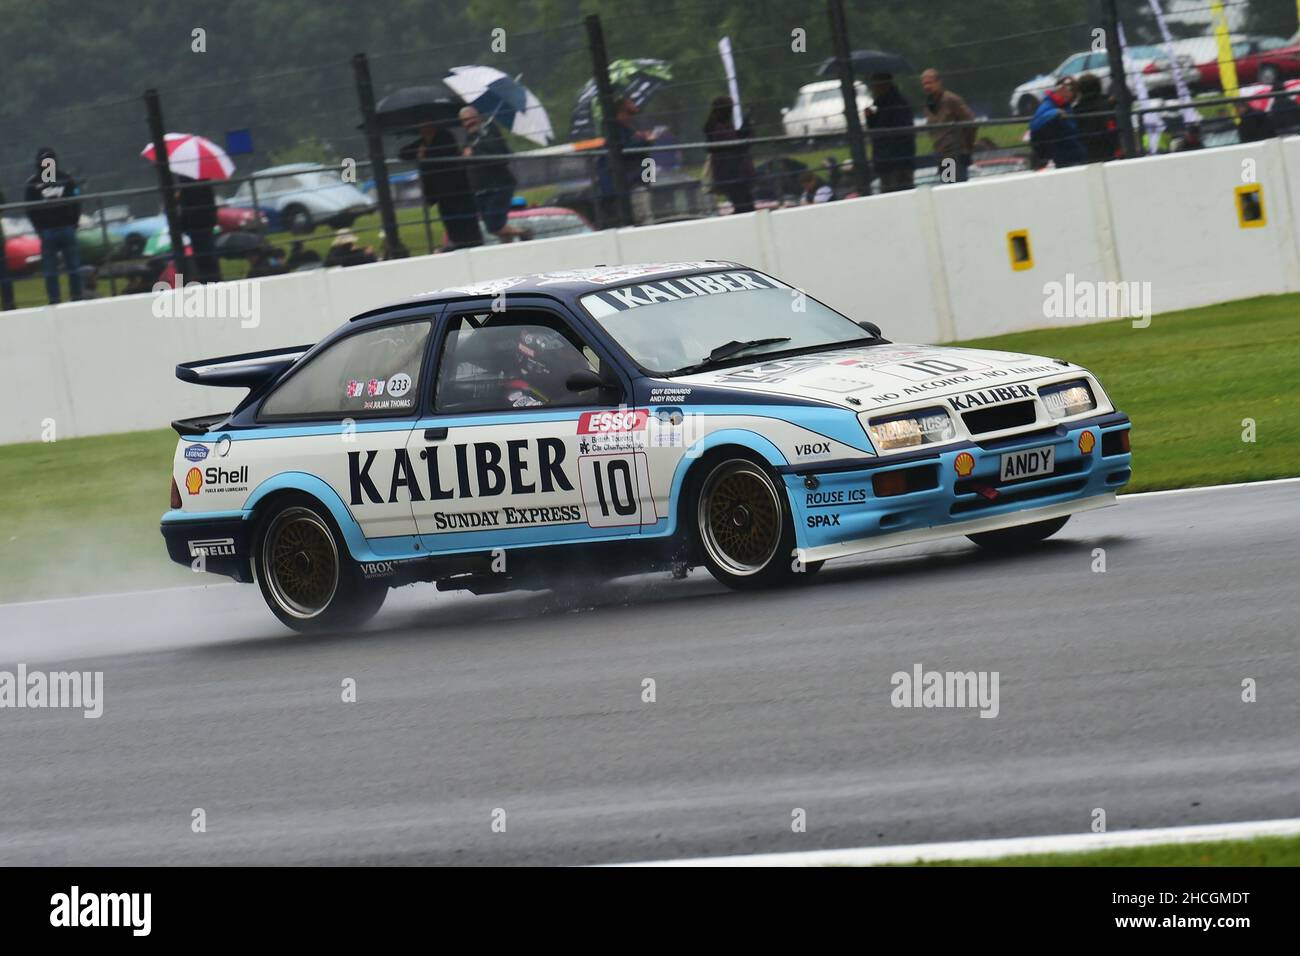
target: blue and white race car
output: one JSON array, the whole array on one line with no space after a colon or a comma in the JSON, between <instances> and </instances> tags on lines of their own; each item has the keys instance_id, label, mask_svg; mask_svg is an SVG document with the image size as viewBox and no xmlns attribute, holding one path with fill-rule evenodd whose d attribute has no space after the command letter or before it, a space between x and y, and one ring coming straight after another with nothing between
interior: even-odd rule
<instances>
[{"instance_id":1,"label":"blue and white race car","mask_svg":"<svg viewBox=\"0 0 1300 956\"><path fill-rule=\"evenodd\" d=\"M173 560L258 585L275 616L294 629L334 628L375 614L390 587L421 581L477 593L552 586L572 577L664 569L681 576L702 563L720 582L740 589L809 579L825 560L957 534L992 548L1019 548L1052 535L1075 512L1109 505L1130 477L1129 423L1088 370L1064 360L1004 352L889 343L872 322L857 323L771 276L736 263L701 261L597 268L516 277L424 295L359 315L316 345L194 362L176 368L185 382L250 389L234 412L172 423L180 437L162 532Z\"/></svg>"}]
</instances>

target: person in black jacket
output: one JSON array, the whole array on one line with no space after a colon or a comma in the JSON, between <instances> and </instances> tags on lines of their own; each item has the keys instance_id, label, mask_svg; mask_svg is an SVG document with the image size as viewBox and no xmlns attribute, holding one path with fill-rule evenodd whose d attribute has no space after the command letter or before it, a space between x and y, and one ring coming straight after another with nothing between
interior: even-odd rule
<instances>
[{"instance_id":1,"label":"person in black jacket","mask_svg":"<svg viewBox=\"0 0 1300 956\"><path fill-rule=\"evenodd\" d=\"M892 74L884 72L872 73L868 81L874 104L865 110L866 125L870 131L896 129L908 131L871 136L873 162L881 180L882 193L913 189L916 142L913 108L894 84Z\"/></svg>"},{"instance_id":2,"label":"person in black jacket","mask_svg":"<svg viewBox=\"0 0 1300 956\"><path fill-rule=\"evenodd\" d=\"M1100 79L1092 73L1083 73L1077 80L1078 99L1073 106L1074 114L1107 113L1112 115L1095 116L1077 115L1075 120L1086 155L1086 163L1102 162L1118 158L1120 150L1117 125L1113 112L1113 103L1103 94Z\"/></svg>"},{"instance_id":3,"label":"person in black jacket","mask_svg":"<svg viewBox=\"0 0 1300 956\"><path fill-rule=\"evenodd\" d=\"M1279 77L1272 87L1272 93L1286 93L1289 95L1276 96L1272 100L1268 113L1272 127L1277 134L1293 134L1300 131L1300 106L1297 102L1293 91L1287 91L1284 80Z\"/></svg>"},{"instance_id":4,"label":"person in black jacket","mask_svg":"<svg viewBox=\"0 0 1300 956\"><path fill-rule=\"evenodd\" d=\"M1247 101L1241 100L1234 104L1239 120L1238 136L1241 143L1256 142L1276 137L1276 132L1268 114L1252 107Z\"/></svg>"},{"instance_id":5,"label":"person in black jacket","mask_svg":"<svg viewBox=\"0 0 1300 956\"><path fill-rule=\"evenodd\" d=\"M80 216L80 202L74 198L81 193L76 181L61 168L54 150L44 147L38 151L36 158L36 172L27 180L24 199L32 204L27 211L28 217L41 242L42 269L50 305L61 302L59 278L61 256L64 269L68 272L70 296L75 301L82 297L77 227Z\"/></svg>"},{"instance_id":6,"label":"person in black jacket","mask_svg":"<svg viewBox=\"0 0 1300 956\"><path fill-rule=\"evenodd\" d=\"M478 221L478 211L465 163L461 157L461 149L452 133L443 125L427 121L419 126L419 138L402 146L398 158L419 163L419 173L426 205L438 205L448 243L453 248L480 246L483 240Z\"/></svg>"},{"instance_id":7,"label":"person in black jacket","mask_svg":"<svg viewBox=\"0 0 1300 956\"><path fill-rule=\"evenodd\" d=\"M214 230L217 225L217 214L215 193L209 183L177 175L177 198L179 210L179 222L182 232L188 235L192 249L197 281L204 283L221 282L220 264L215 248Z\"/></svg>"},{"instance_id":8,"label":"person in black jacket","mask_svg":"<svg viewBox=\"0 0 1300 956\"><path fill-rule=\"evenodd\" d=\"M480 161L469 164L468 175L475 192L476 205L483 227L503 241L530 237L528 231L509 224L509 213L517 182L510 168L509 157L511 152L498 125L490 119L485 123L475 107L467 106L458 112L467 140L461 154L468 158L477 157Z\"/></svg>"},{"instance_id":9,"label":"person in black jacket","mask_svg":"<svg viewBox=\"0 0 1300 956\"><path fill-rule=\"evenodd\" d=\"M714 98L703 130L706 141L712 144L708 148L713 191L723 194L732 204L735 213L754 212L753 182L756 174L749 147L745 142L752 134L749 123L744 119L738 130L733 123L733 101L730 96L722 95Z\"/></svg>"}]
</instances>

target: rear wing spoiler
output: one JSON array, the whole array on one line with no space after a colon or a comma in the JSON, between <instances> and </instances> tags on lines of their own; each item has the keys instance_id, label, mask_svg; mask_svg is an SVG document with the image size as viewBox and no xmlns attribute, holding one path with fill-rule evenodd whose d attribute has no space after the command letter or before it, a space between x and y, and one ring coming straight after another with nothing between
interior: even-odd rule
<instances>
[{"instance_id":1,"label":"rear wing spoiler","mask_svg":"<svg viewBox=\"0 0 1300 956\"><path fill-rule=\"evenodd\" d=\"M191 383L211 386L257 388L277 377L290 367L312 348L310 344L295 347L276 349L208 359L177 365L175 374L179 380Z\"/></svg>"}]
</instances>

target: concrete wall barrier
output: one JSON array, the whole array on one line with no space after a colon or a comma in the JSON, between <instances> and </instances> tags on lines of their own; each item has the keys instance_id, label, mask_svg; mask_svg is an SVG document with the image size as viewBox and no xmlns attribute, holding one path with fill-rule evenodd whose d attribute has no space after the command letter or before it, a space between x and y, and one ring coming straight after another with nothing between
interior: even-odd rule
<instances>
[{"instance_id":1,"label":"concrete wall barrier","mask_svg":"<svg viewBox=\"0 0 1300 956\"><path fill-rule=\"evenodd\" d=\"M161 427L172 419L225 410L243 393L185 385L174 379L175 364L208 357L314 342L354 314L415 294L514 274L627 262L705 258L734 259L772 273L857 319L872 319L897 341L935 342L1097 320L1095 315L1045 315L1046 287L1066 281L1149 283L1154 312L1169 311L1250 296L1300 290L1300 137L1038 174L1022 174L824 205L630 229L270 278L258 282L259 323L246 329L238 319L159 317L153 294L113 298L0 314L0 373L7 387L0 443L40 440L51 421L59 438ZM1243 226L1239 220L1238 189L1259 187L1265 221ZM1014 269L1008 233L1023 233L1031 259Z\"/></svg>"}]
</instances>

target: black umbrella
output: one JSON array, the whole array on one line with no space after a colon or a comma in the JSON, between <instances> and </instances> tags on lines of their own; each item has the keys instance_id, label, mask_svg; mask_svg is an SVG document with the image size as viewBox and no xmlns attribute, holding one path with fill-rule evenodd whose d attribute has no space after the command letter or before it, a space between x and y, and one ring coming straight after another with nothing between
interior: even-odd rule
<instances>
[{"instance_id":1,"label":"black umbrella","mask_svg":"<svg viewBox=\"0 0 1300 956\"><path fill-rule=\"evenodd\" d=\"M381 129L390 133L413 129L426 122L445 124L455 123L458 119L458 111L467 104L441 80L430 85L400 89L382 98L376 105L376 115Z\"/></svg>"},{"instance_id":2,"label":"black umbrella","mask_svg":"<svg viewBox=\"0 0 1300 956\"><path fill-rule=\"evenodd\" d=\"M898 54L877 50L856 50L851 53L851 61L856 76L865 77L876 72L896 74L916 72L912 64L904 57ZM837 59L833 57L823 61L817 72L818 76L837 76Z\"/></svg>"},{"instance_id":3,"label":"black umbrella","mask_svg":"<svg viewBox=\"0 0 1300 956\"><path fill-rule=\"evenodd\" d=\"M267 239L260 234L241 231L224 232L217 236L214 244L216 251L220 257L229 259L242 258L249 252L267 246Z\"/></svg>"}]
</instances>

